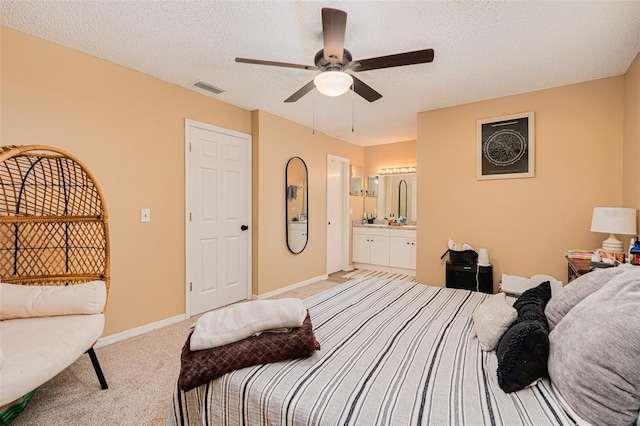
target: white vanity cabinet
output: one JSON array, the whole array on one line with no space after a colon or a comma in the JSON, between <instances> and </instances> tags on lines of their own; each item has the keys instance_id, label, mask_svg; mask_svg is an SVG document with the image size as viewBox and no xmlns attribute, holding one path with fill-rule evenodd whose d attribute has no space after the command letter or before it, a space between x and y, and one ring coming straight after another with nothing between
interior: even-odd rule
<instances>
[{"instance_id":1,"label":"white vanity cabinet","mask_svg":"<svg viewBox=\"0 0 640 426\"><path fill-rule=\"evenodd\" d=\"M416 230L400 230L390 229L390 251L389 266L410 269L416 269Z\"/></svg>"},{"instance_id":2,"label":"white vanity cabinet","mask_svg":"<svg viewBox=\"0 0 640 426\"><path fill-rule=\"evenodd\" d=\"M389 265L389 230L384 228L379 229L375 228L353 227L353 262L377 265Z\"/></svg>"},{"instance_id":3,"label":"white vanity cabinet","mask_svg":"<svg viewBox=\"0 0 640 426\"><path fill-rule=\"evenodd\" d=\"M366 269L375 269L387 271L400 270L407 272L415 271L416 265L416 229L395 229L391 227L379 227L353 226L353 261L356 267Z\"/></svg>"},{"instance_id":4,"label":"white vanity cabinet","mask_svg":"<svg viewBox=\"0 0 640 426\"><path fill-rule=\"evenodd\" d=\"M300 253L305 247L307 240L307 223L297 222L290 222L289 225L288 243L291 250L295 253Z\"/></svg>"}]
</instances>

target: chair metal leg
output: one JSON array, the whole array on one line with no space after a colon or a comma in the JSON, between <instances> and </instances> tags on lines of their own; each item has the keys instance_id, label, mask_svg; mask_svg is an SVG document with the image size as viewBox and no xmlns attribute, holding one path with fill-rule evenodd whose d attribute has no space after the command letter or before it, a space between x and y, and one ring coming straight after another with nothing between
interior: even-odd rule
<instances>
[{"instance_id":1,"label":"chair metal leg","mask_svg":"<svg viewBox=\"0 0 640 426\"><path fill-rule=\"evenodd\" d=\"M91 348L85 352L89 355L95 371L101 386L102 390L108 389L108 385L105 378L100 365L96 354L92 346Z\"/></svg>"}]
</instances>

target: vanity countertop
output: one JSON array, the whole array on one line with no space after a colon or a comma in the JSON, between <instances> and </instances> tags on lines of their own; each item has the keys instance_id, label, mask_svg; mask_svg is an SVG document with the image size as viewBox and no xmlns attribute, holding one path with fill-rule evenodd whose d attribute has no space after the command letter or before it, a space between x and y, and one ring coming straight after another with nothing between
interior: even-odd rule
<instances>
[{"instance_id":1,"label":"vanity countertop","mask_svg":"<svg viewBox=\"0 0 640 426\"><path fill-rule=\"evenodd\" d=\"M398 230L416 230L416 226L414 225L409 225L393 226L386 224L368 224L356 223L352 225L354 226L352 227L366 228L375 228L379 229L382 228Z\"/></svg>"}]
</instances>

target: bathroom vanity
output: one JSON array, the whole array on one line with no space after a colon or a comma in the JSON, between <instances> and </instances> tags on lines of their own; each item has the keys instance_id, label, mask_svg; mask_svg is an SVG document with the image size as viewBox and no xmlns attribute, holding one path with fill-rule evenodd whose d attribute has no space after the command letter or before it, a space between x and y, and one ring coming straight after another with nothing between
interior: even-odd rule
<instances>
[{"instance_id":1,"label":"bathroom vanity","mask_svg":"<svg viewBox=\"0 0 640 426\"><path fill-rule=\"evenodd\" d=\"M416 262L416 227L411 225L401 226L394 226L375 224L353 224L353 265L359 269L369 269L410 274L415 276Z\"/></svg>"}]
</instances>

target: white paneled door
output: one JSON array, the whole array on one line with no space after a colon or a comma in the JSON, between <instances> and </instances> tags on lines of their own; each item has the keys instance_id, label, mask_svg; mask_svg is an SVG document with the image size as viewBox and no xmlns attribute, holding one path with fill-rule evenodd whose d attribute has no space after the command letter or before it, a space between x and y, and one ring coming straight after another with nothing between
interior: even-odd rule
<instances>
[{"instance_id":1,"label":"white paneled door","mask_svg":"<svg viewBox=\"0 0 640 426\"><path fill-rule=\"evenodd\" d=\"M329 155L327 161L327 232L326 236L327 244L327 275L344 269L346 263L345 254L348 254L348 240L345 241L347 225L347 216L346 211L348 204L346 200L346 170L348 170L348 160L335 156Z\"/></svg>"},{"instance_id":2,"label":"white paneled door","mask_svg":"<svg viewBox=\"0 0 640 426\"><path fill-rule=\"evenodd\" d=\"M187 120L185 129L187 141L187 231L187 313L191 316L248 298L251 260L250 199L251 192L250 165L250 136Z\"/></svg>"}]
</instances>

